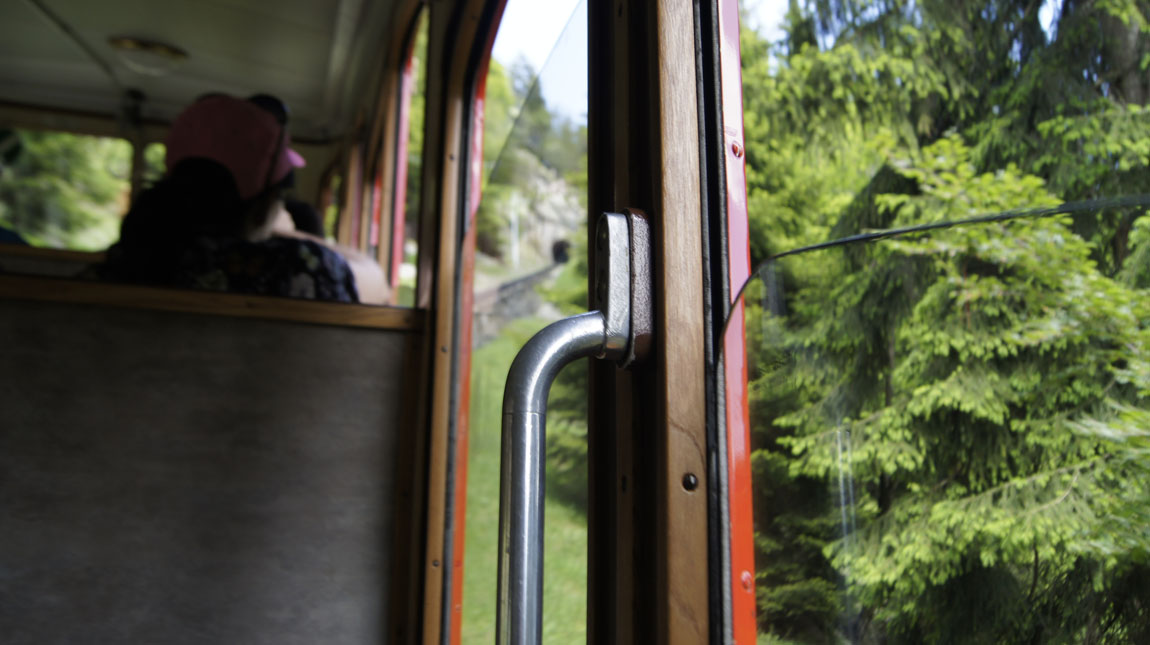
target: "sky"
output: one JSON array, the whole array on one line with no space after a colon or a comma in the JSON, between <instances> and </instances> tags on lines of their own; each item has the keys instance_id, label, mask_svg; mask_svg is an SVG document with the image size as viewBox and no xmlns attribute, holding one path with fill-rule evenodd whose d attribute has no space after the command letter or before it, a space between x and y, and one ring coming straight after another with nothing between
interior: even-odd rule
<instances>
[{"instance_id":1,"label":"sky","mask_svg":"<svg viewBox=\"0 0 1150 645\"><path fill-rule=\"evenodd\" d=\"M578 0L551 0L542 2L538 0L508 0L493 48L493 57L506 66L520 56L524 57L538 70L543 66L576 7Z\"/></svg>"},{"instance_id":2,"label":"sky","mask_svg":"<svg viewBox=\"0 0 1150 645\"><path fill-rule=\"evenodd\" d=\"M540 80L545 101L551 108L578 122L585 122L587 97L586 42L586 0L508 0L493 50L494 59L507 66L518 58L524 58L537 70L542 70ZM750 27L769 40L777 40L783 37L782 24L790 0L741 0L740 4L748 11ZM1040 20L1049 34L1055 14L1061 9L1062 0L1043 0L1039 13Z\"/></svg>"},{"instance_id":3,"label":"sky","mask_svg":"<svg viewBox=\"0 0 1150 645\"><path fill-rule=\"evenodd\" d=\"M789 5L789 0L741 0L740 5L748 10L749 16L749 26L767 39L773 41L781 39L783 35L782 24Z\"/></svg>"},{"instance_id":4,"label":"sky","mask_svg":"<svg viewBox=\"0 0 1150 645\"><path fill-rule=\"evenodd\" d=\"M508 0L493 49L493 57L506 67L518 58L524 58L537 70L543 70L540 79L546 104L574 120L585 123L587 97L586 44L586 0ZM789 0L743 0L742 5L749 7L753 27L771 39L781 37L781 25Z\"/></svg>"},{"instance_id":5,"label":"sky","mask_svg":"<svg viewBox=\"0 0 1150 645\"><path fill-rule=\"evenodd\" d=\"M502 63L509 63L521 54L538 69L543 65L555 42L575 10L578 0L508 0L494 47L494 57ZM788 6L788 0L743 0L742 5L749 8L752 24L759 32L773 39L781 36L781 23ZM585 21L585 2L582 10Z\"/></svg>"}]
</instances>

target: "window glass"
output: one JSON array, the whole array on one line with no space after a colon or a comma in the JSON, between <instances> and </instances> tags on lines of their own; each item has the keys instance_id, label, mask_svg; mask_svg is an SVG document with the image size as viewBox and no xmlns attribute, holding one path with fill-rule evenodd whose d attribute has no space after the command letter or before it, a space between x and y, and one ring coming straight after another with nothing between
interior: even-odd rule
<instances>
[{"instance_id":1,"label":"window glass","mask_svg":"<svg viewBox=\"0 0 1150 645\"><path fill-rule=\"evenodd\" d=\"M498 34L486 82L483 188L478 212L473 341L462 642L490 642L494 637L496 612L498 515L501 405L507 370L518 349L540 328L563 316L587 309L587 265L585 247L587 224L587 39L585 2L537 3L509 0ZM586 493L586 360L567 366L557 378L549 399L547 440L543 638L548 644L585 641L587 558Z\"/></svg>"},{"instance_id":2,"label":"window glass","mask_svg":"<svg viewBox=\"0 0 1150 645\"><path fill-rule=\"evenodd\" d=\"M144 153L145 168L144 173L144 187L159 180L165 174L165 164L166 146L161 142L152 142L145 145Z\"/></svg>"},{"instance_id":3,"label":"window glass","mask_svg":"<svg viewBox=\"0 0 1150 645\"><path fill-rule=\"evenodd\" d=\"M120 218L127 209L130 189L131 146L126 140L57 132L11 129L0 129L0 226L16 233L33 246L86 251L102 251L118 238Z\"/></svg>"},{"instance_id":4,"label":"window glass","mask_svg":"<svg viewBox=\"0 0 1150 645\"><path fill-rule=\"evenodd\" d=\"M397 185L403 184L402 203L397 206L397 213L401 211L403 218L402 226L397 228L397 244L392 251L392 283L396 291L395 304L414 307L417 269L418 264L419 208L421 193L423 142L425 115L425 102L428 26L429 22L427 11L421 11L410 58L404 71L402 100L407 104L401 107L399 125L401 138L406 135L406 164L397 169Z\"/></svg>"},{"instance_id":5,"label":"window glass","mask_svg":"<svg viewBox=\"0 0 1150 645\"><path fill-rule=\"evenodd\" d=\"M1150 460L1150 216L1146 215L1150 141L1150 36L1142 3L1003 0L980 2L821 0L814 2L747 2L743 8L742 63L751 254L761 268L744 291L753 453L757 616L761 643L1142 642L1150 638ZM849 242L817 249L805 247L853 236Z\"/></svg>"},{"instance_id":6,"label":"window glass","mask_svg":"<svg viewBox=\"0 0 1150 645\"><path fill-rule=\"evenodd\" d=\"M343 196L342 188L343 184L343 175L337 172L332 172L323 189L321 202L323 226L326 239L333 240L337 238L340 209L340 202Z\"/></svg>"},{"instance_id":7,"label":"window glass","mask_svg":"<svg viewBox=\"0 0 1150 645\"><path fill-rule=\"evenodd\" d=\"M155 211L154 216L140 214L129 243L120 240L121 224L131 204L132 145L123 139L30 130L0 129L0 240L48 248L101 252L111 249L99 263L70 257L6 262L8 271L58 275L114 282L180 286L186 288L352 302L354 289L360 303L387 304L386 274L373 258L350 248L296 240L273 234L264 243L264 236L292 221L303 232L322 231L321 213L288 191L285 209L247 234L262 242L254 245L242 240L237 230L216 235L208 216L222 213L219 202L227 192L202 191L194 196L216 201L205 206L188 195L172 197L172 190L150 193L172 201L158 207L160 197L147 202ZM164 176L165 145L153 141L143 148L142 188L149 189ZM249 209L257 202L235 203L238 209ZM242 217L259 217L262 213L244 211ZM221 227L242 225L238 219ZM348 261L339 263L337 253Z\"/></svg>"}]
</instances>

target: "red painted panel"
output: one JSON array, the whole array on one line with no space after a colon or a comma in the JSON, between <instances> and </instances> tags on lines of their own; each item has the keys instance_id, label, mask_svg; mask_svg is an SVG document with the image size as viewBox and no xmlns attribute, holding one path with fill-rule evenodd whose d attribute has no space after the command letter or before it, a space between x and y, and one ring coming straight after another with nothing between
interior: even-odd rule
<instances>
[{"instance_id":1,"label":"red painted panel","mask_svg":"<svg viewBox=\"0 0 1150 645\"><path fill-rule=\"evenodd\" d=\"M496 0L495 13L484 44L483 53L475 72L476 83L472 102L467 181L467 232L463 239L458 265L461 272L458 322L459 326L458 386L458 417L454 461L456 468L454 474L453 535L450 644L457 645L461 642L462 604L463 596L468 445L469 433L470 387L474 270L477 234L474 224L481 196L483 161L483 145L486 80L490 59L490 54L505 5L507 0Z\"/></svg>"},{"instance_id":2,"label":"red painted panel","mask_svg":"<svg viewBox=\"0 0 1150 645\"><path fill-rule=\"evenodd\" d=\"M382 197L382 171L376 173L373 182L371 211L372 211L369 229L369 245L373 247L378 247L380 240Z\"/></svg>"},{"instance_id":3,"label":"red painted panel","mask_svg":"<svg viewBox=\"0 0 1150 645\"><path fill-rule=\"evenodd\" d=\"M753 645L756 639L750 428L747 392L747 369L743 304L740 300L731 310L732 319L724 339L727 426L728 434L728 483L730 516L733 636L736 644ZM726 196L728 237L729 279L732 297L750 276L750 260L746 186L739 32L738 0L720 0L719 6L720 50L720 79L722 87L724 136L726 152Z\"/></svg>"},{"instance_id":4,"label":"red painted panel","mask_svg":"<svg viewBox=\"0 0 1150 645\"><path fill-rule=\"evenodd\" d=\"M473 292L474 268L477 236L475 227L471 227L464 238L460 259L461 281L461 291L459 300L460 314L458 318L462 327L459 331L460 338L458 417L455 445L454 497L453 514L454 519L452 553L451 625L450 642L454 645L460 644L463 596L467 481L469 446L470 376L471 363Z\"/></svg>"}]
</instances>

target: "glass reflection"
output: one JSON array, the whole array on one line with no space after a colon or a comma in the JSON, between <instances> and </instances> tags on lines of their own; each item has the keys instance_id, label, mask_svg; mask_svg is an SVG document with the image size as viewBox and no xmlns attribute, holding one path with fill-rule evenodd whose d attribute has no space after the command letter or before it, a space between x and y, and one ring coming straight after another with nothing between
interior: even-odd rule
<instances>
[{"instance_id":1,"label":"glass reflection","mask_svg":"<svg viewBox=\"0 0 1150 645\"><path fill-rule=\"evenodd\" d=\"M1149 626L1145 613L1150 482L1150 300L1140 259L1150 244L1149 195L1007 212L951 228L920 230L891 238L809 250L765 262L743 292L750 380L759 623L765 636L796 642L1023 642L1040 635L1041 642L1139 642ZM1058 202L1045 186L1011 170L979 175L961 167L968 154L959 141L947 139L896 173L913 181L913 192L873 193L845 210L842 218L882 218L891 226L938 226L948 214ZM1084 219L1119 220L1134 212L1131 259L1109 271L1096 258L1102 250L1074 230ZM950 197L965 176L962 205Z\"/></svg>"},{"instance_id":2,"label":"glass reflection","mask_svg":"<svg viewBox=\"0 0 1150 645\"><path fill-rule=\"evenodd\" d=\"M1049 208L1045 215L977 223L790 255L768 265L744 291L751 383L758 620L764 642L1141 642L1149 639L1150 474L1145 457L1150 444L1150 222L1146 214L1150 131L1145 7L1138 3L997 0L980 2L821 0L812 2L748 3L742 45L751 254L760 262L782 251L879 229L922 226L1008 211Z\"/></svg>"},{"instance_id":3,"label":"glass reflection","mask_svg":"<svg viewBox=\"0 0 1150 645\"><path fill-rule=\"evenodd\" d=\"M585 249L587 225L587 57L586 2L559 5L510 1L505 11L486 81L483 189L475 224L477 236L473 338L462 642L489 642L494 639L498 518L501 405L507 370L520 347L545 324L587 308L587 263ZM585 641L587 536L586 517L586 361L578 361L561 371L551 391L548 408L543 640L553 644ZM549 23L558 25L552 47L533 53Z\"/></svg>"}]
</instances>

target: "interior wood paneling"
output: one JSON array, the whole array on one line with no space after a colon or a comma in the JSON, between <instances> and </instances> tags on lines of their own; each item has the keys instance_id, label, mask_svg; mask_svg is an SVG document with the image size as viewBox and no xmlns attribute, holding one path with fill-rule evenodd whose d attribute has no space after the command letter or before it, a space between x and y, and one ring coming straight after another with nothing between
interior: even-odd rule
<instances>
[{"instance_id":1,"label":"interior wood paneling","mask_svg":"<svg viewBox=\"0 0 1150 645\"><path fill-rule=\"evenodd\" d=\"M703 239L694 16L690 2L624 0L590 6L591 34L601 34L590 53L589 162L591 212L636 208L649 214L653 233L654 343L648 360L622 375L611 365L592 366L589 429L589 583L588 642L702 643L709 640L706 372L703 284ZM682 484L689 474L693 485Z\"/></svg>"},{"instance_id":2,"label":"interior wood paneling","mask_svg":"<svg viewBox=\"0 0 1150 645\"><path fill-rule=\"evenodd\" d=\"M100 262L104 259L104 253L95 253L41 248L15 244L0 244L0 273L25 274L54 277L74 277L90 265Z\"/></svg>"},{"instance_id":3,"label":"interior wood paneling","mask_svg":"<svg viewBox=\"0 0 1150 645\"><path fill-rule=\"evenodd\" d=\"M659 560L656 571L658 643L705 643L709 637L707 500L706 373L702 252L703 248L698 117L694 16L690 3L659 1L655 12L657 40L657 103L659 132L657 185L660 215L655 226L655 353L657 401L660 426L657 444L662 453L658 459L659 480L656 498L658 510ZM692 476L698 487L687 487L684 480Z\"/></svg>"},{"instance_id":4,"label":"interior wood paneling","mask_svg":"<svg viewBox=\"0 0 1150 645\"><path fill-rule=\"evenodd\" d=\"M469 197L462 188L464 150L473 144L466 129L473 124L468 83L476 40L489 44L488 33L480 31L484 7L499 0L468 0L459 2L435 1L430 4L426 130L421 207L420 280L417 286L417 306L429 305L426 361L430 368L430 417L427 465L425 552L423 566L422 643L459 642L460 634L449 632L461 607L452 606L453 586L462 582L451 577L456 570L454 540L462 540L463 521L454 515L464 507L452 497L466 490L453 479L465 475L466 444L465 423L457 423L457 417L469 412L459 407L466 398L462 384L468 377L470 343L465 328L470 326L470 312L460 290L468 288L466 260L461 258L465 241L461 215ZM434 273L425 272L425 264L434 262Z\"/></svg>"},{"instance_id":5,"label":"interior wood paneling","mask_svg":"<svg viewBox=\"0 0 1150 645\"><path fill-rule=\"evenodd\" d=\"M459 152L462 148L462 130L465 111L462 80L470 34L460 32L459 18L460 8L441 1L431 5L429 29L429 69L451 70L450 76L428 80L428 105L442 106L441 112L428 112L443 121L434 139L424 143L428 158L435 157L439 183L434 185L438 190L432 201L439 220L432 230L439 235L434 241L436 262L431 311L434 317L429 326L432 331L427 359L431 369L429 447L427 466L425 550L423 566L422 641L425 645L443 643L444 576L447 565L445 544L450 438L452 380L450 367L456 358L451 350L455 329L455 295L456 251L458 242ZM464 26L474 28L473 21Z\"/></svg>"},{"instance_id":6,"label":"interior wood paneling","mask_svg":"<svg viewBox=\"0 0 1150 645\"><path fill-rule=\"evenodd\" d=\"M5 299L102 305L130 308L303 322L318 324L409 331L421 330L426 313L413 309L375 306L217 292L184 290L43 277L0 275L0 297Z\"/></svg>"},{"instance_id":7,"label":"interior wood paneling","mask_svg":"<svg viewBox=\"0 0 1150 645\"><path fill-rule=\"evenodd\" d=\"M0 301L0 474L0 630L6 643L118 642L159 643L379 643L386 632L396 437L415 429L399 427L405 385L404 350L416 336L400 332L69 304Z\"/></svg>"}]
</instances>

